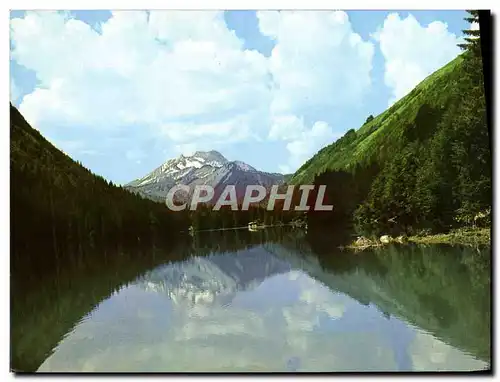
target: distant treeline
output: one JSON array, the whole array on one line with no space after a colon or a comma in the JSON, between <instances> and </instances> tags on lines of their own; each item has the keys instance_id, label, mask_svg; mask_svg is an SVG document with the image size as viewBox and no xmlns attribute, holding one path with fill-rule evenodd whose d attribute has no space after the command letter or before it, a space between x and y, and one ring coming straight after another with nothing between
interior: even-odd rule
<instances>
[{"instance_id":1,"label":"distant treeline","mask_svg":"<svg viewBox=\"0 0 500 382\"><path fill-rule=\"evenodd\" d=\"M199 204L196 210L190 212L190 219L192 223L192 227L196 230L201 230L219 228L246 227L251 222L255 222L260 225L265 225L286 224L300 219L305 220L305 213L292 210L283 210L283 201L279 200L275 202L275 207L272 211L267 210L267 205L261 204L250 205L247 211L243 210L240 204L237 210L233 211L229 206L224 206L218 211L213 211L213 206L204 203Z\"/></svg>"}]
</instances>

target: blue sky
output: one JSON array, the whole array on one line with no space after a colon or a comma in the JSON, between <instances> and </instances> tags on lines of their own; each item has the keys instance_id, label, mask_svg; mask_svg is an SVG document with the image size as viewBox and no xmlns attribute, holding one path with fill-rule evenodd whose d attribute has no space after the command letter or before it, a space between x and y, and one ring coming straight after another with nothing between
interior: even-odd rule
<instances>
[{"instance_id":1,"label":"blue sky","mask_svg":"<svg viewBox=\"0 0 500 382\"><path fill-rule=\"evenodd\" d=\"M276 172L292 172L321 148L337 139L351 128L358 129L370 114L377 115L406 94L420 81L460 53L456 45L468 25L463 19L465 11L429 11L265 12L243 11L214 12L130 11L11 12L11 99L31 124L58 147L97 173L117 183L125 183L144 175L168 159L199 150L217 149L230 160L241 160L261 170Z\"/></svg>"}]
</instances>

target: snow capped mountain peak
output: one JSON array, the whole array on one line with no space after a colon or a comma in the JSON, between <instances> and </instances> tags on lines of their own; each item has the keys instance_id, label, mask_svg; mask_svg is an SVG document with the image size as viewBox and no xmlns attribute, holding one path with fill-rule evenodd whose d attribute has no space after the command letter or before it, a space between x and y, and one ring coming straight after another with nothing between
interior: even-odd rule
<instances>
[{"instance_id":1,"label":"snow capped mountain peak","mask_svg":"<svg viewBox=\"0 0 500 382\"><path fill-rule=\"evenodd\" d=\"M160 266L136 279L136 285L147 291L159 293L167 295L174 304L191 306L196 305L213 305L230 300L240 292L254 288L267 278L277 274L289 272L291 268L287 262L263 250L259 245L250 249L229 254L223 254L204 257L194 257L184 261Z\"/></svg>"},{"instance_id":2,"label":"snow capped mountain peak","mask_svg":"<svg viewBox=\"0 0 500 382\"><path fill-rule=\"evenodd\" d=\"M228 162L228 160L220 153L214 150L210 150L212 151L196 151L191 158L195 158L200 161L203 161L207 163L217 163L221 165L222 165Z\"/></svg>"},{"instance_id":3,"label":"snow capped mountain peak","mask_svg":"<svg viewBox=\"0 0 500 382\"><path fill-rule=\"evenodd\" d=\"M196 151L193 155L193 156L204 157L202 158L211 157L217 157L223 160L227 160L221 153L215 150L212 150L208 151Z\"/></svg>"},{"instance_id":4,"label":"snow capped mountain peak","mask_svg":"<svg viewBox=\"0 0 500 382\"><path fill-rule=\"evenodd\" d=\"M170 188L177 184L183 184L192 186L200 184L209 185L219 188L229 184L237 186L237 193L248 184L258 184L266 186L283 183L284 179L283 175L264 173L241 161L229 161L219 152L212 150L210 151L196 151L192 156L181 155L177 158L168 160L149 174L126 185L129 190L139 193L153 200L164 200Z\"/></svg>"},{"instance_id":5,"label":"snow capped mountain peak","mask_svg":"<svg viewBox=\"0 0 500 382\"><path fill-rule=\"evenodd\" d=\"M231 163L233 163L240 169L244 171L257 171L256 169L249 165L241 161L235 161Z\"/></svg>"}]
</instances>

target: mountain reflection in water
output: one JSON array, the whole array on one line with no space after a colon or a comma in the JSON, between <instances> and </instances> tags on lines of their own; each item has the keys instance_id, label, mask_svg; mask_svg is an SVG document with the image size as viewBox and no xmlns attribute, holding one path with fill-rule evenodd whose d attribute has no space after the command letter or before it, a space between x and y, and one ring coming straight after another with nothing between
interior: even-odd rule
<instances>
[{"instance_id":1,"label":"mountain reflection in water","mask_svg":"<svg viewBox=\"0 0 500 382\"><path fill-rule=\"evenodd\" d=\"M296 230L270 229L254 233L235 231L203 233L173 251L162 252L161 248L136 250L138 255L120 255L121 260L102 266L97 273L98 264L64 271L58 277L29 291L26 287L18 294L13 290L12 367L21 370L56 371L338 371L482 370L490 367L490 313L489 248L480 249L436 246L391 246L376 251L353 254L339 251L327 245L318 248L319 238ZM36 309L37 319L28 313Z\"/></svg>"}]
</instances>

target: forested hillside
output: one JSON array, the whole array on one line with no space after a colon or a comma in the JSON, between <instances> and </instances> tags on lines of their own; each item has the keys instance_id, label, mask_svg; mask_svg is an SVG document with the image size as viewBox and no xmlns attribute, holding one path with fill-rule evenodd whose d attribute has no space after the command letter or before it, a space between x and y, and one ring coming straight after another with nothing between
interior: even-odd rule
<instances>
[{"instance_id":1,"label":"forested hillside","mask_svg":"<svg viewBox=\"0 0 500 382\"><path fill-rule=\"evenodd\" d=\"M456 226L488 224L491 204L491 160L489 134L487 126L482 62L479 35L477 31L463 31L470 36L463 45L464 53L428 77L407 95L377 117L368 119L361 129L348 131L342 138L321 150L298 170L290 181L291 185L313 182L317 184L327 184L329 198L334 204L336 213L329 216L320 214L323 225L327 219L339 219L355 221L360 228L371 228L389 229L396 226L409 233L422 228L445 230ZM477 13L472 11L468 21L477 21Z\"/></svg>"},{"instance_id":2,"label":"forested hillside","mask_svg":"<svg viewBox=\"0 0 500 382\"><path fill-rule=\"evenodd\" d=\"M10 105L11 121L10 125L11 207L11 247L14 251L12 259L14 265L27 260L49 266L60 253L72 253L75 261L82 251L82 246L90 246L112 242L146 241L156 239L171 239L182 229L187 230L188 226L187 214L170 212L165 205L144 199L112 184L101 177L95 175L52 145L36 130L31 127L15 107ZM37 256L41 245L50 246L54 255L54 259Z\"/></svg>"}]
</instances>

